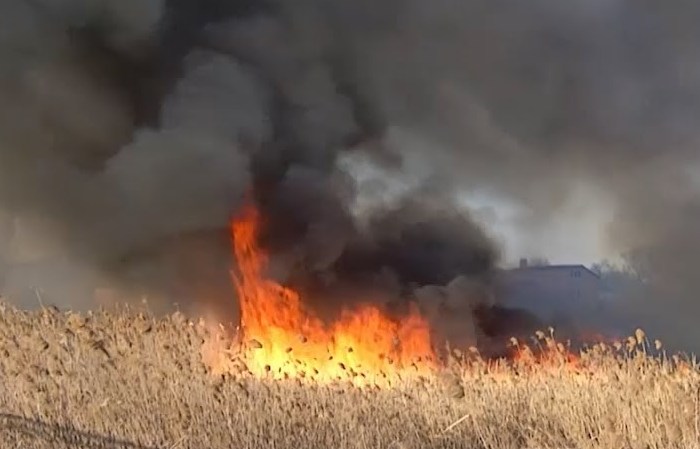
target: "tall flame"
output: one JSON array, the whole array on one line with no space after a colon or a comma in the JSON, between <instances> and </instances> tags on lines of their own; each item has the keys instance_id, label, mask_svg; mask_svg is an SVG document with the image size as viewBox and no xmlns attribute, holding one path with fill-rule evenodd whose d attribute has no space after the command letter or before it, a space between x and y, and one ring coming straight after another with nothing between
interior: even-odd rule
<instances>
[{"instance_id":1,"label":"tall flame","mask_svg":"<svg viewBox=\"0 0 700 449\"><path fill-rule=\"evenodd\" d=\"M246 339L250 342L246 359L249 370L255 375L279 378L296 377L308 377L320 381L330 381L338 379L350 379L361 382L370 382L413 373L426 374L433 369L435 357L431 345L429 325L414 306L409 313L399 321L391 319L375 304L365 302L351 309L342 309L339 319L332 323L325 323L306 307L299 293L263 276L269 257L258 245L258 233L260 225L260 213L252 204L248 204L232 222L233 248L239 270L232 275L240 304L242 330Z\"/></svg>"}]
</instances>

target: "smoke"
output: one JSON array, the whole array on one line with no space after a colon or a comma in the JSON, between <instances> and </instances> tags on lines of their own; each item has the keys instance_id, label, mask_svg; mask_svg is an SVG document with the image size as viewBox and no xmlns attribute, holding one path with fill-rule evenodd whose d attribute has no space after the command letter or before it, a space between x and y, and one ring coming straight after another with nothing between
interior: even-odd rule
<instances>
[{"instance_id":1,"label":"smoke","mask_svg":"<svg viewBox=\"0 0 700 449\"><path fill-rule=\"evenodd\" d=\"M700 65L696 57L700 8L691 1L665 2L618 0L533 1L523 5L515 1L370 1L76 0L2 0L0 10L0 209L21 221L25 216L45 221L69 264L88 268L101 281L191 303L194 299L232 310L227 270L230 265L227 221L250 192L265 216L263 243L275 256L272 273L315 292L350 296L359 286L411 296L425 286L445 286L460 276L476 286L460 296L480 304L493 301L488 292L500 250L459 204L458 195L479 190L522 205L527 214L520 222L524 234L541 230L581 184L596 186L616 208L607 243L612 252L643 252L660 297L643 302L671 323L696 313L694 262L700 252L695 118L700 110ZM383 175L370 184L362 183L342 162L360 160ZM357 201L369 191L381 200L363 209ZM688 342L695 332L689 317L680 338ZM386 194L395 181L406 187L396 198Z\"/></svg>"}]
</instances>

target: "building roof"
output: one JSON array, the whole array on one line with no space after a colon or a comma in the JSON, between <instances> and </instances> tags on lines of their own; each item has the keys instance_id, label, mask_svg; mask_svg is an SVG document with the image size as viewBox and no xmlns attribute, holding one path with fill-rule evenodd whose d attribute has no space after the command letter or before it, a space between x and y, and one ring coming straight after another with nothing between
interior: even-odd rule
<instances>
[{"instance_id":1,"label":"building roof","mask_svg":"<svg viewBox=\"0 0 700 449\"><path fill-rule=\"evenodd\" d=\"M551 270L563 270L580 269L584 271L597 278L601 278L599 274L593 271L584 265L580 264L564 264L560 265L530 265L523 267L518 267L506 270L506 271L511 272L519 272Z\"/></svg>"}]
</instances>

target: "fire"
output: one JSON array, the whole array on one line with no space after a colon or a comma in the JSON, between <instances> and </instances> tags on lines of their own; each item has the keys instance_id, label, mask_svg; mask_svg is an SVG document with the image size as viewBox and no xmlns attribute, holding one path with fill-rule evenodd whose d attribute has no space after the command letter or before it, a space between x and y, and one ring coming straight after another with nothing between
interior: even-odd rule
<instances>
[{"instance_id":1,"label":"fire","mask_svg":"<svg viewBox=\"0 0 700 449\"><path fill-rule=\"evenodd\" d=\"M319 381L330 381L338 379L350 379L360 383L370 383L383 379L388 380L408 374L427 374L434 368L435 358L432 348L429 325L416 308L412 307L410 313L399 321L392 319L374 303L360 301L361 306L342 310L337 322L325 323L306 307L300 293L263 276L269 257L258 244L258 234L260 226L260 213L254 206L249 203L231 223L234 253L239 269L232 275L241 310L241 330L246 341L245 359L248 370L256 376L271 376L275 378L310 378Z\"/></svg>"},{"instance_id":2,"label":"fire","mask_svg":"<svg viewBox=\"0 0 700 449\"><path fill-rule=\"evenodd\" d=\"M331 382L337 380L350 380L357 385L390 385L401 379L414 376L429 376L445 366L439 362L431 340L431 328L414 304L401 319L391 318L373 298L353 302L358 305L341 310L336 321L324 321L310 309L300 293L265 276L270 257L259 244L260 212L249 202L231 222L233 252L238 265L232 276L240 307L241 321L234 342L219 333L217 339L207 342L202 349L205 362L217 373L236 371L247 373L256 377L277 379L302 378L317 382ZM536 331L536 343L529 345L512 338L506 357L480 359L489 365L504 363L517 369L566 371L576 373L587 372L582 354L554 339L551 327L549 335ZM582 334L581 340L602 342L609 339L593 332ZM479 351L474 348L479 359Z\"/></svg>"}]
</instances>

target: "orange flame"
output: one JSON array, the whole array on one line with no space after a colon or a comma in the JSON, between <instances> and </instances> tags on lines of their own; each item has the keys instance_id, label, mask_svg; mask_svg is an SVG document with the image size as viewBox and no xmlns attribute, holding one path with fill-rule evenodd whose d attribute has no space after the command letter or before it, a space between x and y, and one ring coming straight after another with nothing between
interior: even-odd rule
<instances>
[{"instance_id":1,"label":"orange flame","mask_svg":"<svg viewBox=\"0 0 700 449\"><path fill-rule=\"evenodd\" d=\"M353 309L344 309L335 323L324 323L313 313L306 309L298 292L265 278L263 274L268 262L268 256L258 245L259 211L249 203L231 225L234 252L238 265L238 271L233 277L241 308L241 325L245 338L250 341L246 359L249 371L258 376L271 376L275 378L308 377L320 381L330 381L338 379L351 379L358 383L372 382L381 379L391 380L404 374L428 374L434 367L435 359L431 344L429 325L415 307L400 321L391 320L377 305L367 302Z\"/></svg>"}]
</instances>

